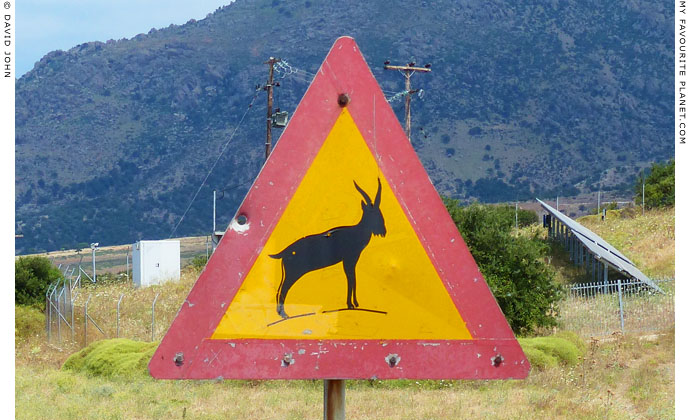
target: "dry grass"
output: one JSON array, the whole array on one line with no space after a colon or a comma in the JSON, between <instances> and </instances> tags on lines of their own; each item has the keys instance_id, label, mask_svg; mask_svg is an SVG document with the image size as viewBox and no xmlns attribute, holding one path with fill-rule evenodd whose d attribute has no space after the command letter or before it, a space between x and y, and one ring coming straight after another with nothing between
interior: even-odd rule
<instances>
[{"instance_id":1,"label":"dry grass","mask_svg":"<svg viewBox=\"0 0 690 420\"><path fill-rule=\"evenodd\" d=\"M654 340L641 342L636 338L617 335L607 342L591 341L585 357L577 365L547 367L541 371L534 370L525 381L347 381L347 417L357 419L439 419L452 418L541 419L672 419L674 414L674 337L672 331ZM85 374L58 370L62 363L80 344L45 345L45 335L35 332L18 342L16 349L15 406L17 419L151 419L156 418L203 419L248 418L285 419L322 418L322 381L162 381L138 377L93 377ZM120 293L126 293L122 308L122 335L150 340L150 304L156 293L161 292L157 312L162 335L196 278L196 272L186 271L181 283L137 290L122 284L105 285L82 291L81 302L91 292L90 312L114 337L114 322L106 320L113 312ZM101 338L100 333L90 330L89 337Z\"/></svg>"},{"instance_id":2,"label":"dry grass","mask_svg":"<svg viewBox=\"0 0 690 420\"><path fill-rule=\"evenodd\" d=\"M641 341L635 337L616 336L606 342L590 341L587 356L575 367L555 367L532 373L525 381L347 381L346 409L347 419L444 419L448 418L543 419L674 419L674 336L672 331L651 341ZM180 419L215 419L238 418L287 419L322 418L322 381L158 381L148 378L111 378L93 377L30 365L19 364L16 371L16 419L148 419L157 418Z\"/></svg>"},{"instance_id":3,"label":"dry grass","mask_svg":"<svg viewBox=\"0 0 690 420\"><path fill-rule=\"evenodd\" d=\"M559 303L560 317L562 327L580 334L597 336L621 329L618 294L614 291L613 293L602 293L596 294L592 292L578 296L572 296ZM637 333L658 331L674 324L675 320L674 282L664 282L659 285L668 293L662 294L645 291L623 291L624 331Z\"/></svg>"},{"instance_id":4,"label":"dry grass","mask_svg":"<svg viewBox=\"0 0 690 420\"><path fill-rule=\"evenodd\" d=\"M71 332L65 324L61 324L62 341L57 339L57 321L53 322L51 343L47 344L44 329L16 343L16 359L17 365L21 364L54 367L59 367L70 355L85 346L84 335L84 307L89 295L88 314L103 331L105 336L89 321L87 332L87 343L106 338L113 338L117 336L117 303L121 295L124 295L120 307L120 325L119 336L144 341L152 341L151 327L151 318L152 304L156 295L159 294L155 307L155 330L153 336L153 341L160 340L167 330L199 274L193 268L188 267L182 270L180 282L142 288L136 288L130 283L117 283L95 286L87 284L78 291L75 300L74 315L75 337L71 341Z\"/></svg>"},{"instance_id":5,"label":"dry grass","mask_svg":"<svg viewBox=\"0 0 690 420\"><path fill-rule=\"evenodd\" d=\"M643 216L638 209L626 209L607 212L607 220L603 221L596 216L588 216L578 219L578 222L596 233L621 251L629 258L646 274L651 277L673 277L675 268L675 208L647 210Z\"/></svg>"}]
</instances>

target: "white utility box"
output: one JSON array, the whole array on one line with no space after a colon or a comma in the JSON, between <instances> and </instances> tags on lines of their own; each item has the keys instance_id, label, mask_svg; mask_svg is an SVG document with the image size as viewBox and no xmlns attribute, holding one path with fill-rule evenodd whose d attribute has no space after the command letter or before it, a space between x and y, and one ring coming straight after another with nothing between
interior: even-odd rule
<instances>
[{"instance_id":1,"label":"white utility box","mask_svg":"<svg viewBox=\"0 0 690 420\"><path fill-rule=\"evenodd\" d=\"M133 244L132 260L133 282L136 287L146 287L151 285L155 285L170 281L179 281L180 277L180 240L142 241Z\"/></svg>"}]
</instances>

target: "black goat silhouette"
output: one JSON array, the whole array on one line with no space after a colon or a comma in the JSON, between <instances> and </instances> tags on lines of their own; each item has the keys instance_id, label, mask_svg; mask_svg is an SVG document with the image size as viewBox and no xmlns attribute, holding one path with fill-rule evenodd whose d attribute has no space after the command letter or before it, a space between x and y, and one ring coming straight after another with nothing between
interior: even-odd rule
<instances>
[{"instance_id":1,"label":"black goat silhouette","mask_svg":"<svg viewBox=\"0 0 690 420\"><path fill-rule=\"evenodd\" d=\"M282 279L276 295L277 313L284 319L289 318L283 309L286 296L291 287L306 273L342 262L347 281L347 306L349 310L359 306L356 296L356 265L363 250L369 244L372 235L382 236L386 235L385 221L380 210L381 194L381 182L378 178L378 190L373 204L368 195L353 181L356 188L365 199L361 203L363 213L361 219L356 225L336 227L321 233L307 236L297 240L280 252L269 256L275 259L282 259Z\"/></svg>"}]
</instances>

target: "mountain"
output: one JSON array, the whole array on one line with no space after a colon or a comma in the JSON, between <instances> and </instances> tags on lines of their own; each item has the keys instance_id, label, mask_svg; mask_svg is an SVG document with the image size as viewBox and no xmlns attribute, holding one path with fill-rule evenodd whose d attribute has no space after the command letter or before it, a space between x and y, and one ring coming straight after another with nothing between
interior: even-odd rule
<instances>
[{"instance_id":1,"label":"mountain","mask_svg":"<svg viewBox=\"0 0 690 420\"><path fill-rule=\"evenodd\" d=\"M523 1L497 1L489 5L478 0L358 2L325 0L321 1L239 0L208 15L205 19L159 29L127 39L84 43L66 51L52 51L16 82L16 221L24 237L16 241L16 253L74 247L81 243L121 244L138 240L207 233L211 230L212 190L224 190L218 203L219 224L227 224L262 164L265 133L265 93L255 87L266 82L269 56L285 60L277 73L276 106L292 113L334 40L341 35L353 35L383 89L390 94L403 91L403 76L383 69L382 62L432 64L432 73L412 75L412 86L425 94L412 100L413 144L439 192L465 200L498 201L577 194L597 189L628 191L641 168L673 156L673 1L608 2L573 0L551 0L539 4ZM402 122L403 100L390 102ZM213 166L213 171L202 188L198 189Z\"/></svg>"}]
</instances>

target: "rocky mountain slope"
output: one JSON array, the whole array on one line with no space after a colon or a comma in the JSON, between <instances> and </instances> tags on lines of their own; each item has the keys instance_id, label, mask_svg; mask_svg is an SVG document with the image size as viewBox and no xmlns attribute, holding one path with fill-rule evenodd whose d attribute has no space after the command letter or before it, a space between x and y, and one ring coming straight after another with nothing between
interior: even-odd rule
<instances>
[{"instance_id":1,"label":"rocky mountain slope","mask_svg":"<svg viewBox=\"0 0 690 420\"><path fill-rule=\"evenodd\" d=\"M673 156L673 31L673 3L667 0L620 3L572 0L553 0L542 3L498 1L489 6L479 0L390 2L239 0L198 20L125 39L84 43L66 51L50 52L16 83L16 220L25 237L16 241L17 252L71 248L81 242L98 241L105 245L210 232L212 189L225 190L218 208L220 223L228 221L262 164L265 120L265 94L254 89L266 80L268 56L281 57L299 73L280 72L275 105L292 113L334 40L343 34L355 37L382 88L391 94L403 90L403 77L382 69L382 61L432 63L432 73L413 75L413 87L424 89L424 96L413 100L413 144L439 192L466 200L497 201L576 194L598 188L628 190L642 167ZM215 160L234 131L234 137L182 222L174 229ZM402 119L403 101L390 103Z\"/></svg>"}]
</instances>

